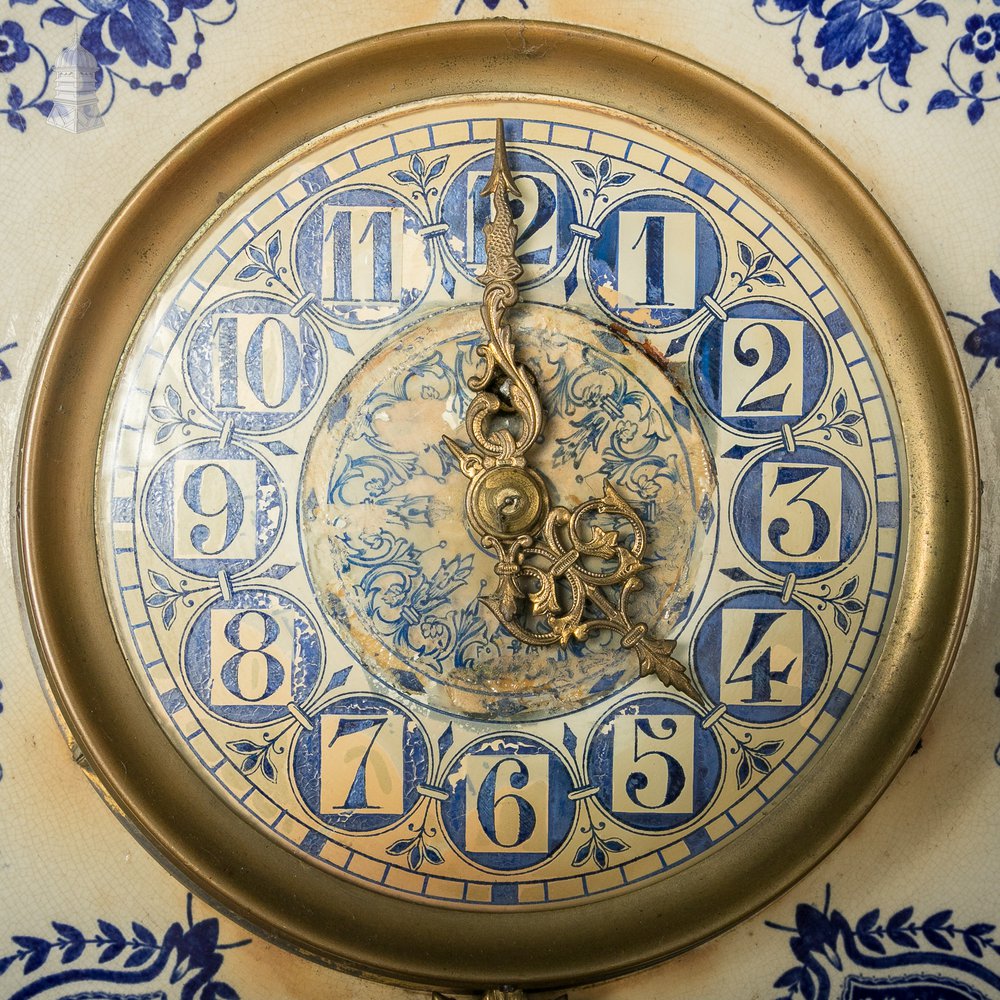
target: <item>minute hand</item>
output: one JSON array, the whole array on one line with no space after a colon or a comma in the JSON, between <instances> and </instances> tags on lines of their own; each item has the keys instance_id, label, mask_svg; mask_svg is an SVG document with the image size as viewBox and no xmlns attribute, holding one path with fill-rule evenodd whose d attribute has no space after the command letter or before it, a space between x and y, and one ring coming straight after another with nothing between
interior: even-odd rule
<instances>
[{"instance_id":1,"label":"minute hand","mask_svg":"<svg viewBox=\"0 0 1000 1000\"><path fill-rule=\"evenodd\" d=\"M477 350L486 362L485 371L468 379L474 394L465 421L473 449L467 450L446 436L444 440L470 481L466 493L466 516L479 533L483 545L496 551L497 590L483 601L509 633L529 645L567 644L572 639L582 640L592 631L609 629L619 633L623 648L636 651L641 675L655 673L663 683L701 701L683 666L671 657L676 643L652 637L646 624L634 620L629 610L632 594L641 588L646 529L635 511L606 480L602 497L583 502L572 510L551 506L547 485L527 463L524 455L542 432L544 414L530 370L516 362L508 314L519 298L517 282L523 272L515 254L516 234L509 198L517 193L506 155L502 122L498 120L493 168L483 193L492 196L494 217L484 228L487 263L480 280L485 286L481 312L488 339ZM621 543L618 531L586 523L591 516L627 523L631 540ZM531 601L531 616L544 630L534 630L521 610L526 597Z\"/></svg>"}]
</instances>

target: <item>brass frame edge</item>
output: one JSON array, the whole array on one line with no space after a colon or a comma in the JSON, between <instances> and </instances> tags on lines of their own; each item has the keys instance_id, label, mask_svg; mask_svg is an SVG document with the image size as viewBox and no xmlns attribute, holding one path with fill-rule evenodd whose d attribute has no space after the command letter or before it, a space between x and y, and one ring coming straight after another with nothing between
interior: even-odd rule
<instances>
[{"instance_id":1,"label":"brass frame edge","mask_svg":"<svg viewBox=\"0 0 1000 1000\"><path fill-rule=\"evenodd\" d=\"M228 106L179 145L143 180L91 248L58 307L34 375L19 445L17 551L35 641L60 710L105 787L160 855L234 914L308 955L353 972L402 983L467 989L508 981L526 987L564 986L624 974L691 947L763 907L809 870L853 828L906 760L947 677L971 598L979 520L978 468L967 389L940 311L904 241L848 169L785 115L731 81L676 54L617 35L564 25L496 20L420 27L353 44L287 71ZM514 913L454 911L380 895L329 874L283 850L230 810L176 752L149 712L123 660L104 602L94 538L93 478L108 386L135 319L173 257L218 206L217 194L234 192L273 161L334 126L399 103L458 93L496 90L590 99L660 124L731 165L814 237L822 237L830 265L850 290L879 343L893 384L907 388L897 399L910 469L910 534L900 601L878 664L851 712L850 726L823 749L823 768L813 767L725 849L666 878L622 895L566 908ZM888 719L906 720L900 732L885 743ZM892 339L903 322L910 324L910 340ZM800 836L815 829L816 840L803 849ZM813 183L817 166L824 170L822 191ZM828 803L838 803L836 820L829 822ZM872 745L887 755L873 765Z\"/></svg>"}]
</instances>

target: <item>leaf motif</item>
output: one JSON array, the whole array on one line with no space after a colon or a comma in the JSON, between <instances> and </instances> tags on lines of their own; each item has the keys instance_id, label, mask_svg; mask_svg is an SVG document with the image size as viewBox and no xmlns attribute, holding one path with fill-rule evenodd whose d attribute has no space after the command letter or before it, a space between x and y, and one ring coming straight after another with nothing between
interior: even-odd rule
<instances>
[{"instance_id":1,"label":"leaf motif","mask_svg":"<svg viewBox=\"0 0 1000 1000\"><path fill-rule=\"evenodd\" d=\"M849 630L849 620L846 614L839 606L834 606L834 621L836 626L843 634L847 634Z\"/></svg>"},{"instance_id":2,"label":"leaf motif","mask_svg":"<svg viewBox=\"0 0 1000 1000\"><path fill-rule=\"evenodd\" d=\"M80 958L84 951L86 942L82 939L69 944L65 949L61 959L61 964L69 964Z\"/></svg>"},{"instance_id":3,"label":"leaf motif","mask_svg":"<svg viewBox=\"0 0 1000 1000\"><path fill-rule=\"evenodd\" d=\"M574 160L572 163L577 172L586 180L597 183L597 176L592 166L584 160Z\"/></svg>"},{"instance_id":4,"label":"leaf motif","mask_svg":"<svg viewBox=\"0 0 1000 1000\"><path fill-rule=\"evenodd\" d=\"M267 258L272 268L275 266L277 258L280 252L281 244L280 230L273 235L267 246Z\"/></svg>"},{"instance_id":5,"label":"leaf motif","mask_svg":"<svg viewBox=\"0 0 1000 1000\"><path fill-rule=\"evenodd\" d=\"M168 579L164 574L153 570L149 570L148 575L151 582L156 589L167 594L173 594L175 592Z\"/></svg>"},{"instance_id":6,"label":"leaf motif","mask_svg":"<svg viewBox=\"0 0 1000 1000\"><path fill-rule=\"evenodd\" d=\"M850 580L846 581L837 596L838 599L849 597L854 594L857 589L859 581L858 576L854 576Z\"/></svg>"},{"instance_id":7,"label":"leaf motif","mask_svg":"<svg viewBox=\"0 0 1000 1000\"><path fill-rule=\"evenodd\" d=\"M864 610L864 605L856 599L849 599L844 601L842 605L845 611L849 614L854 614L859 613Z\"/></svg>"},{"instance_id":8,"label":"leaf motif","mask_svg":"<svg viewBox=\"0 0 1000 1000\"><path fill-rule=\"evenodd\" d=\"M412 870L418 870L422 860L422 853L419 842L414 843L409 852L407 860L408 867Z\"/></svg>"},{"instance_id":9,"label":"leaf motif","mask_svg":"<svg viewBox=\"0 0 1000 1000\"><path fill-rule=\"evenodd\" d=\"M573 867L579 867L586 863L589 858L593 848L593 841L589 840L577 850L571 863Z\"/></svg>"},{"instance_id":10,"label":"leaf motif","mask_svg":"<svg viewBox=\"0 0 1000 1000\"><path fill-rule=\"evenodd\" d=\"M441 734L438 739L438 751L442 757L454 743L453 725L450 722L447 727Z\"/></svg>"},{"instance_id":11,"label":"leaf motif","mask_svg":"<svg viewBox=\"0 0 1000 1000\"><path fill-rule=\"evenodd\" d=\"M0 976L2 976L12 964L16 961L18 957L17 952L8 956L0 958Z\"/></svg>"},{"instance_id":12,"label":"leaf motif","mask_svg":"<svg viewBox=\"0 0 1000 1000\"><path fill-rule=\"evenodd\" d=\"M165 604L162 614L162 620L164 628L169 630L176 619L176 602L172 602L166 605Z\"/></svg>"},{"instance_id":13,"label":"leaf motif","mask_svg":"<svg viewBox=\"0 0 1000 1000\"><path fill-rule=\"evenodd\" d=\"M846 443L857 446L861 445L861 438L855 431L847 427L839 426L836 429L841 437Z\"/></svg>"},{"instance_id":14,"label":"leaf motif","mask_svg":"<svg viewBox=\"0 0 1000 1000\"><path fill-rule=\"evenodd\" d=\"M948 12L942 4L926 0L917 5L915 11L920 17L927 18L938 16L942 17L948 23Z\"/></svg>"},{"instance_id":15,"label":"leaf motif","mask_svg":"<svg viewBox=\"0 0 1000 1000\"><path fill-rule=\"evenodd\" d=\"M248 755L240 762L240 769L243 774L250 774L257 769L262 757L263 750Z\"/></svg>"},{"instance_id":16,"label":"leaf motif","mask_svg":"<svg viewBox=\"0 0 1000 1000\"><path fill-rule=\"evenodd\" d=\"M608 855L600 843L595 843L594 850L594 859L597 865L600 870L605 870L608 865Z\"/></svg>"},{"instance_id":17,"label":"leaf motif","mask_svg":"<svg viewBox=\"0 0 1000 1000\"><path fill-rule=\"evenodd\" d=\"M124 947L125 942L124 941L111 943L101 951L98 958L99 964L102 964L112 960L120 954Z\"/></svg>"},{"instance_id":18,"label":"leaf motif","mask_svg":"<svg viewBox=\"0 0 1000 1000\"><path fill-rule=\"evenodd\" d=\"M784 746L783 741L775 740L763 743L754 748L755 753L767 756L772 756L780 750Z\"/></svg>"},{"instance_id":19,"label":"leaf motif","mask_svg":"<svg viewBox=\"0 0 1000 1000\"><path fill-rule=\"evenodd\" d=\"M577 744L577 738L575 734L568 724L564 722L563 743L564 747L568 750L571 755L576 754Z\"/></svg>"},{"instance_id":20,"label":"leaf motif","mask_svg":"<svg viewBox=\"0 0 1000 1000\"><path fill-rule=\"evenodd\" d=\"M240 754L251 754L263 748L249 740L244 739L226 743L227 747Z\"/></svg>"},{"instance_id":21,"label":"leaf motif","mask_svg":"<svg viewBox=\"0 0 1000 1000\"><path fill-rule=\"evenodd\" d=\"M181 398L179 393L172 385L168 385L165 390L164 397L168 405L179 414L181 409Z\"/></svg>"},{"instance_id":22,"label":"leaf motif","mask_svg":"<svg viewBox=\"0 0 1000 1000\"><path fill-rule=\"evenodd\" d=\"M390 171L389 176L398 183L404 185L415 185L418 183L417 178L405 170L399 169Z\"/></svg>"},{"instance_id":23,"label":"leaf motif","mask_svg":"<svg viewBox=\"0 0 1000 1000\"><path fill-rule=\"evenodd\" d=\"M878 954L885 954L885 948L881 941L873 935L869 934L858 935L858 943L869 950Z\"/></svg>"},{"instance_id":24,"label":"leaf motif","mask_svg":"<svg viewBox=\"0 0 1000 1000\"><path fill-rule=\"evenodd\" d=\"M738 240L737 245L738 253L741 261L745 267L749 267L753 259L752 251L748 245Z\"/></svg>"},{"instance_id":25,"label":"leaf motif","mask_svg":"<svg viewBox=\"0 0 1000 1000\"><path fill-rule=\"evenodd\" d=\"M246 254L255 262L263 267L267 262L263 251L258 247L252 244L246 247Z\"/></svg>"},{"instance_id":26,"label":"leaf motif","mask_svg":"<svg viewBox=\"0 0 1000 1000\"><path fill-rule=\"evenodd\" d=\"M172 602L177 599L177 595L161 593L154 593L145 602L148 607L156 608L164 606Z\"/></svg>"},{"instance_id":27,"label":"leaf motif","mask_svg":"<svg viewBox=\"0 0 1000 1000\"><path fill-rule=\"evenodd\" d=\"M995 925L987 923L977 923L969 927L966 932L971 935L982 938L990 934L996 929Z\"/></svg>"},{"instance_id":28,"label":"leaf motif","mask_svg":"<svg viewBox=\"0 0 1000 1000\"><path fill-rule=\"evenodd\" d=\"M612 838L604 842L605 849L614 853L618 853L628 850L627 845L619 839L615 838Z\"/></svg>"},{"instance_id":29,"label":"leaf motif","mask_svg":"<svg viewBox=\"0 0 1000 1000\"><path fill-rule=\"evenodd\" d=\"M395 842L386 849L387 854L397 856L404 854L409 848L414 840L410 839L405 839Z\"/></svg>"},{"instance_id":30,"label":"leaf motif","mask_svg":"<svg viewBox=\"0 0 1000 1000\"><path fill-rule=\"evenodd\" d=\"M622 186L632 179L633 179L634 175L633 173L625 172L617 172L610 177L605 183L605 187L615 187Z\"/></svg>"},{"instance_id":31,"label":"leaf motif","mask_svg":"<svg viewBox=\"0 0 1000 1000\"><path fill-rule=\"evenodd\" d=\"M975 125L981 120L985 111L985 105L983 101L977 98L970 103L967 107L967 116L970 124Z\"/></svg>"},{"instance_id":32,"label":"leaf motif","mask_svg":"<svg viewBox=\"0 0 1000 1000\"><path fill-rule=\"evenodd\" d=\"M743 754L738 764L736 774L738 788L744 787L749 780L751 775L751 767L748 755Z\"/></svg>"},{"instance_id":33,"label":"leaf motif","mask_svg":"<svg viewBox=\"0 0 1000 1000\"><path fill-rule=\"evenodd\" d=\"M7 116L7 121L9 126L22 133L25 132L27 123L24 117L20 113L11 111Z\"/></svg>"},{"instance_id":34,"label":"leaf motif","mask_svg":"<svg viewBox=\"0 0 1000 1000\"><path fill-rule=\"evenodd\" d=\"M260 769L265 778L272 782L276 782L277 774L275 767L266 753L262 755L260 762Z\"/></svg>"},{"instance_id":35,"label":"leaf motif","mask_svg":"<svg viewBox=\"0 0 1000 1000\"><path fill-rule=\"evenodd\" d=\"M844 414L841 423L849 426L853 425L861 421L862 417L860 413L855 411Z\"/></svg>"},{"instance_id":36,"label":"leaf motif","mask_svg":"<svg viewBox=\"0 0 1000 1000\"><path fill-rule=\"evenodd\" d=\"M982 947L976 938L967 933L963 934L963 941L968 951L976 957L978 958L982 957L983 951Z\"/></svg>"},{"instance_id":37,"label":"leaf motif","mask_svg":"<svg viewBox=\"0 0 1000 1000\"><path fill-rule=\"evenodd\" d=\"M260 575L272 579L281 580L296 567L294 565L284 564L276 564Z\"/></svg>"},{"instance_id":38,"label":"leaf motif","mask_svg":"<svg viewBox=\"0 0 1000 1000\"><path fill-rule=\"evenodd\" d=\"M255 264L249 264L239 271L235 277L236 280L241 281L249 281L261 274L263 269Z\"/></svg>"},{"instance_id":39,"label":"leaf motif","mask_svg":"<svg viewBox=\"0 0 1000 1000\"><path fill-rule=\"evenodd\" d=\"M779 286L785 284L782 278L774 272L769 271L755 276L757 279L764 284L771 286Z\"/></svg>"},{"instance_id":40,"label":"leaf motif","mask_svg":"<svg viewBox=\"0 0 1000 1000\"><path fill-rule=\"evenodd\" d=\"M117 926L103 919L98 919L98 927L102 935L111 942L125 944L125 936Z\"/></svg>"},{"instance_id":41,"label":"leaf motif","mask_svg":"<svg viewBox=\"0 0 1000 1000\"><path fill-rule=\"evenodd\" d=\"M439 176L445 168L447 161L447 157L443 156L432 162L427 170L425 178L425 183L429 182Z\"/></svg>"},{"instance_id":42,"label":"leaf motif","mask_svg":"<svg viewBox=\"0 0 1000 1000\"><path fill-rule=\"evenodd\" d=\"M425 855L427 860L432 864L439 865L444 863L444 859L440 852L434 847L430 845L425 845Z\"/></svg>"},{"instance_id":43,"label":"leaf motif","mask_svg":"<svg viewBox=\"0 0 1000 1000\"><path fill-rule=\"evenodd\" d=\"M41 938L26 936L16 936L11 939L20 948L25 950L29 953L22 971L26 975L36 970L44 964L48 957L51 947L49 942Z\"/></svg>"},{"instance_id":44,"label":"leaf motif","mask_svg":"<svg viewBox=\"0 0 1000 1000\"><path fill-rule=\"evenodd\" d=\"M127 957L124 963L124 967L131 968L144 964L153 956L154 952L151 948L142 947L135 950Z\"/></svg>"},{"instance_id":45,"label":"leaf motif","mask_svg":"<svg viewBox=\"0 0 1000 1000\"><path fill-rule=\"evenodd\" d=\"M952 917L953 913L952 909L946 909L935 913L928 917L923 924L923 928L926 932L927 928L938 930L948 924Z\"/></svg>"},{"instance_id":46,"label":"leaf motif","mask_svg":"<svg viewBox=\"0 0 1000 1000\"><path fill-rule=\"evenodd\" d=\"M847 400L846 392L842 387L837 393L834 400L833 409L834 416L839 416L846 410Z\"/></svg>"},{"instance_id":47,"label":"leaf motif","mask_svg":"<svg viewBox=\"0 0 1000 1000\"><path fill-rule=\"evenodd\" d=\"M939 91L933 95L928 105L927 112L942 109L950 109L956 107L959 103L959 96L948 88Z\"/></svg>"},{"instance_id":48,"label":"leaf motif","mask_svg":"<svg viewBox=\"0 0 1000 1000\"><path fill-rule=\"evenodd\" d=\"M11 84L9 90L7 102L9 106L14 109L19 108L23 102L23 93L20 88L13 84Z\"/></svg>"},{"instance_id":49,"label":"leaf motif","mask_svg":"<svg viewBox=\"0 0 1000 1000\"><path fill-rule=\"evenodd\" d=\"M977 72L970 78L969 88L972 94L978 94L982 91L984 84L984 74L981 72Z\"/></svg>"},{"instance_id":50,"label":"leaf motif","mask_svg":"<svg viewBox=\"0 0 1000 1000\"><path fill-rule=\"evenodd\" d=\"M756 274L767 270L773 261L773 254L769 253L765 253L755 260L751 273Z\"/></svg>"},{"instance_id":51,"label":"leaf motif","mask_svg":"<svg viewBox=\"0 0 1000 1000\"><path fill-rule=\"evenodd\" d=\"M424 177L425 167L423 160L418 153L415 152L411 157L410 164L410 168L416 175L419 178Z\"/></svg>"},{"instance_id":52,"label":"leaf motif","mask_svg":"<svg viewBox=\"0 0 1000 1000\"><path fill-rule=\"evenodd\" d=\"M880 914L880 910L876 908L863 915L859 920L856 926L856 932L860 934L869 934L876 928Z\"/></svg>"},{"instance_id":53,"label":"leaf motif","mask_svg":"<svg viewBox=\"0 0 1000 1000\"><path fill-rule=\"evenodd\" d=\"M952 944L944 934L934 929L929 929L924 927L924 937L931 945L939 950L946 951L952 951Z\"/></svg>"},{"instance_id":54,"label":"leaf motif","mask_svg":"<svg viewBox=\"0 0 1000 1000\"><path fill-rule=\"evenodd\" d=\"M46 22L61 26L66 26L72 22L75 16L73 12L69 9L61 7L51 7L44 11L40 19L40 23L43 27Z\"/></svg>"},{"instance_id":55,"label":"leaf motif","mask_svg":"<svg viewBox=\"0 0 1000 1000\"><path fill-rule=\"evenodd\" d=\"M793 987L797 988L799 984L803 972L800 967L795 967L784 972L778 979L774 981L773 986L778 989L781 989Z\"/></svg>"},{"instance_id":56,"label":"leaf motif","mask_svg":"<svg viewBox=\"0 0 1000 1000\"><path fill-rule=\"evenodd\" d=\"M900 928L908 922L913 915L914 910L912 906L908 906L894 914L889 920L886 928L891 931Z\"/></svg>"},{"instance_id":57,"label":"leaf motif","mask_svg":"<svg viewBox=\"0 0 1000 1000\"><path fill-rule=\"evenodd\" d=\"M154 439L154 444L160 444L169 439L178 426L178 423L173 422L171 423L165 423L158 429Z\"/></svg>"},{"instance_id":58,"label":"leaf motif","mask_svg":"<svg viewBox=\"0 0 1000 1000\"><path fill-rule=\"evenodd\" d=\"M889 929L887 933L890 940L895 944L901 947L912 948L917 948L919 944L916 938L906 931L899 929Z\"/></svg>"},{"instance_id":59,"label":"leaf motif","mask_svg":"<svg viewBox=\"0 0 1000 1000\"><path fill-rule=\"evenodd\" d=\"M599 162L597 173L599 183L603 186L604 183L610 175L611 171L611 162L609 156L602 156Z\"/></svg>"},{"instance_id":60,"label":"leaf motif","mask_svg":"<svg viewBox=\"0 0 1000 1000\"><path fill-rule=\"evenodd\" d=\"M990 272L990 284L991 290L997 302L1000 302L1000 277L992 269Z\"/></svg>"}]
</instances>

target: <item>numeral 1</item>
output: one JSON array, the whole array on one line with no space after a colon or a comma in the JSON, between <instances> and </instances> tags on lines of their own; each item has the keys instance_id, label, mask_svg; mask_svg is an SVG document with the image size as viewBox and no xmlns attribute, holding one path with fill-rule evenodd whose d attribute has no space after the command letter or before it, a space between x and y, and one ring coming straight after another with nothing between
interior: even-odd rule
<instances>
[{"instance_id":1,"label":"numeral 1","mask_svg":"<svg viewBox=\"0 0 1000 1000\"><path fill-rule=\"evenodd\" d=\"M401 264L402 258L404 217L402 207L324 205L323 211L323 251L321 280L324 300L333 303L362 303L383 304L400 301L402 286Z\"/></svg>"},{"instance_id":2,"label":"numeral 1","mask_svg":"<svg viewBox=\"0 0 1000 1000\"><path fill-rule=\"evenodd\" d=\"M284 411L297 409L294 391L299 382L302 361L299 341L280 317L234 313L217 315L215 330L216 390L219 409L252 409L266 411Z\"/></svg>"},{"instance_id":3,"label":"numeral 1","mask_svg":"<svg viewBox=\"0 0 1000 1000\"><path fill-rule=\"evenodd\" d=\"M664 306L687 310L695 308L696 215L691 212L651 212L622 210L617 215L618 233L617 280L619 307Z\"/></svg>"}]
</instances>

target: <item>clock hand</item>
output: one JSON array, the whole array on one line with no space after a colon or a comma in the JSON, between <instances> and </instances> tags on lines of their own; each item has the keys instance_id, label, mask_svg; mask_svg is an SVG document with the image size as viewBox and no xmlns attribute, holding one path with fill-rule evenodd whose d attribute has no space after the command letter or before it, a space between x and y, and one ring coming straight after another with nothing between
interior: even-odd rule
<instances>
[{"instance_id":1,"label":"clock hand","mask_svg":"<svg viewBox=\"0 0 1000 1000\"><path fill-rule=\"evenodd\" d=\"M443 439L467 479L466 514L485 546L496 551L498 584L495 593L482 601L510 634L530 645L549 645L584 639L590 632L609 628L620 635L623 648L637 650L641 676L655 673L664 684L704 703L682 665L671 656L677 643L650 636L647 624L633 620L628 607L633 593L641 588L646 534L641 518L606 480L603 496L580 503L572 510L551 506L548 488L536 471L527 465L526 453L537 440L544 425L544 413L531 370L517 362L508 316L519 300L517 281L523 272L515 253L516 231L509 199L518 192L507 158L502 121L498 119L492 171L482 194L493 198L493 221L484 225L487 265L479 280L485 285L481 312L488 339L476 349L486 362L485 371L468 379L474 394L466 415L466 427L473 446L468 450L447 435ZM619 542L620 531L584 522L593 514L629 523L631 541ZM526 597L545 631L530 629L518 613ZM598 614L587 617L588 606Z\"/></svg>"}]
</instances>

